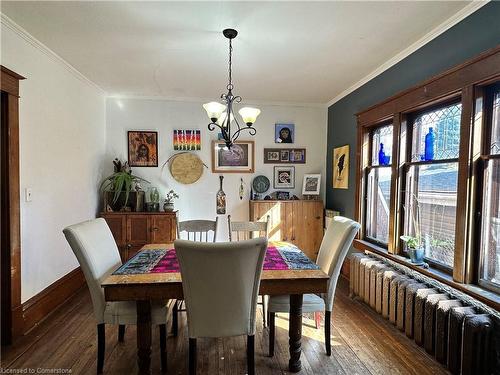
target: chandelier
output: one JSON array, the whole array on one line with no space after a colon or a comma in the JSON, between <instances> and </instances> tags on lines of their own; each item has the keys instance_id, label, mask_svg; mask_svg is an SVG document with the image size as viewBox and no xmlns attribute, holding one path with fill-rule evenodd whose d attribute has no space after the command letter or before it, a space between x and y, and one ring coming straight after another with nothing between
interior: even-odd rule
<instances>
[{"instance_id":1,"label":"chandelier","mask_svg":"<svg viewBox=\"0 0 500 375\"><path fill-rule=\"evenodd\" d=\"M233 29L225 29L222 34L229 39L229 72L227 89L227 93L221 95L222 102L210 102L203 105L211 122L208 125L208 129L212 131L217 128L219 128L227 148L230 148L237 139L243 130L248 130L249 134L253 136L256 134L256 129L252 127L261 111L259 109L250 107L243 107L238 111L246 127L241 127L237 119L233 113L233 103L240 103L242 99L240 96L235 96L232 92L234 86L232 82L232 41L237 35L237 31ZM233 132L230 126L233 125Z\"/></svg>"}]
</instances>

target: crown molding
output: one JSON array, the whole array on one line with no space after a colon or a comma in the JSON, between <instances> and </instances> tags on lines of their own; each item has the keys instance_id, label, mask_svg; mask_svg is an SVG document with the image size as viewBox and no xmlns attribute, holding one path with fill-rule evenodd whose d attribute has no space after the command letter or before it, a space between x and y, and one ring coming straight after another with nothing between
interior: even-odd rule
<instances>
[{"instance_id":1,"label":"crown molding","mask_svg":"<svg viewBox=\"0 0 500 375\"><path fill-rule=\"evenodd\" d=\"M103 96L107 93L98 85L89 79L64 59L53 51L23 28L3 13L0 13L0 22L2 26L4 26L12 31L27 42L50 58L53 61L59 64L65 68L74 76L82 82L87 84L93 88L98 90Z\"/></svg>"},{"instance_id":2,"label":"crown molding","mask_svg":"<svg viewBox=\"0 0 500 375\"><path fill-rule=\"evenodd\" d=\"M157 95L147 95L135 94L129 93L131 94L110 94L106 95L106 99L121 99L128 100L132 99L139 100L148 100L169 101L173 102L196 103L204 103L213 101L219 99L216 96L208 98L196 97L176 97ZM239 105L251 105L274 106L294 107L317 108L327 108L324 103L293 102L268 101L258 100L246 99Z\"/></svg>"},{"instance_id":3,"label":"crown molding","mask_svg":"<svg viewBox=\"0 0 500 375\"><path fill-rule=\"evenodd\" d=\"M329 107L365 84L393 66L437 37L467 17L488 3L491 0L473 0L459 11L418 40L397 54L364 77L343 91L327 103L325 107Z\"/></svg>"}]
</instances>

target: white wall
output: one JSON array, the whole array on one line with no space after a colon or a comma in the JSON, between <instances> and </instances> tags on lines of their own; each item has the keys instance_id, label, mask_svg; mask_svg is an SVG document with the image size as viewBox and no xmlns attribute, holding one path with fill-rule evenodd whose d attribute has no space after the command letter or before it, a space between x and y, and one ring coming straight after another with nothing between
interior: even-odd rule
<instances>
[{"instance_id":1,"label":"white wall","mask_svg":"<svg viewBox=\"0 0 500 375\"><path fill-rule=\"evenodd\" d=\"M27 78L20 85L20 172L21 194L21 263L22 303L78 266L77 261L66 242L61 229L70 224L95 217L98 201L97 187L102 175L101 167L104 159L105 145L105 99L101 91L81 78L27 35L8 26L2 18L1 37L1 64ZM32 202L24 202L24 190L29 187L33 192Z\"/></svg>"},{"instance_id":2,"label":"white wall","mask_svg":"<svg viewBox=\"0 0 500 375\"><path fill-rule=\"evenodd\" d=\"M133 173L150 181L152 185L158 187L163 197L166 191L173 189L180 194L180 199L175 202L181 220L196 219L212 219L216 218L215 196L219 186L219 174L211 173L211 140L217 138L217 133L207 130L208 118L200 103L159 100L108 98L106 111L107 125L107 147L106 172L110 174L112 170L112 160L116 157L127 161L127 130L158 130L159 146L159 168L132 167ZM258 105L262 112L255 125L257 132L256 137L242 136L241 140L255 140L255 174L224 174L224 190L227 196L227 212L236 220L248 220L248 199L252 178L263 173L271 180L271 191L273 191L273 164L263 164L263 148L281 146L274 143L274 123L295 123L295 144L286 147L302 147L307 149L305 165L295 164L295 189L289 191L301 197L303 174L308 173L321 173L323 177L321 191L322 198L325 192L325 177L326 133L327 112L325 108L284 106ZM174 129L201 129L202 139L202 150L196 152L208 167L199 181L191 185L178 184L172 177L167 166L161 172L161 165L174 153L172 139ZM240 177L246 183L246 195L243 201L239 199ZM221 234L223 240L227 235L227 226L222 224ZM223 224L227 218L221 217Z\"/></svg>"}]
</instances>

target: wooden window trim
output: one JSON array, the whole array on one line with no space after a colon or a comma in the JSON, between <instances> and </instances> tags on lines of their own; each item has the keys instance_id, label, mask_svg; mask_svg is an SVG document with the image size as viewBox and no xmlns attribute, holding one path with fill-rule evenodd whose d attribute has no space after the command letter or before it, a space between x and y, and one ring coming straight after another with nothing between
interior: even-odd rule
<instances>
[{"instance_id":1,"label":"wooden window trim","mask_svg":"<svg viewBox=\"0 0 500 375\"><path fill-rule=\"evenodd\" d=\"M389 237L388 249L383 251L375 244L366 241L364 227L358 235L356 242L364 250L376 251L388 257L401 258L402 247L399 238L402 228L404 177L404 170L409 151L408 143L411 139L410 130L411 118L416 112L460 98L462 109L460 124L461 137L459 147L457 197L457 218L455 226L455 247L453 273L453 278L439 276L442 272L433 269L425 271L418 267L413 268L432 277L437 275L449 284L455 286L460 285L460 290L475 296L481 296L478 286L466 284L477 283L478 254L476 213L478 208L477 193L477 179L481 169L474 139L482 136L483 123L478 108L481 92L481 87L500 80L500 45L443 73L429 79L357 114L358 130L356 157L356 184L355 217L360 222L364 216L364 206L363 201L365 194L364 169L366 165L366 136L371 128L392 120L393 126L393 140ZM498 308L498 302L491 299L492 292L484 291L483 300L491 300Z\"/></svg>"}]
</instances>

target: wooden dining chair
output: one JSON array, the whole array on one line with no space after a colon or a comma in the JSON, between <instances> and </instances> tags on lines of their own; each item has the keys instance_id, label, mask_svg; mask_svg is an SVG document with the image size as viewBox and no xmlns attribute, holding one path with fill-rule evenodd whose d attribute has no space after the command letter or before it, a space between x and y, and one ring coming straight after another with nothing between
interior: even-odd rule
<instances>
[{"instance_id":1,"label":"wooden dining chair","mask_svg":"<svg viewBox=\"0 0 500 375\"><path fill-rule=\"evenodd\" d=\"M136 303L132 301L106 302L101 283L105 279L122 264L118 249L109 227L103 218L87 221L69 226L63 230L65 236L79 263L84 274L91 296L97 327L97 373L102 373L104 365L105 347L105 324L119 324L118 341L123 342L125 333L125 325L137 324ZM154 303L152 307L152 324L159 326L160 336L160 355L162 372L166 372L167 368L166 340L167 306L161 303Z\"/></svg>"},{"instance_id":2,"label":"wooden dining chair","mask_svg":"<svg viewBox=\"0 0 500 375\"><path fill-rule=\"evenodd\" d=\"M177 225L177 238L181 240L181 234L186 233L187 240L203 242L216 242L218 229L218 222L219 218L217 217L215 221L207 220L193 220L178 222ZM180 313L186 311L182 306L184 301L182 300L175 300L172 311L172 333L175 338L178 334L178 319Z\"/></svg>"},{"instance_id":3,"label":"wooden dining chair","mask_svg":"<svg viewBox=\"0 0 500 375\"><path fill-rule=\"evenodd\" d=\"M270 217L269 214L266 218L266 221L231 221L231 215L228 215L229 241L237 240L237 241L249 239L257 237L263 237L268 238L269 234Z\"/></svg>"},{"instance_id":4,"label":"wooden dining chair","mask_svg":"<svg viewBox=\"0 0 500 375\"><path fill-rule=\"evenodd\" d=\"M181 240L176 240L174 244L180 267L183 291L187 309L189 344L189 374L196 374L196 344L198 338L213 337L223 337L247 335L247 360L248 374L254 375L255 371L254 355L255 351L255 326L256 306L262 269L267 246L267 238L258 238L246 241L218 243L204 243Z\"/></svg>"},{"instance_id":5,"label":"wooden dining chair","mask_svg":"<svg viewBox=\"0 0 500 375\"><path fill-rule=\"evenodd\" d=\"M331 356L331 313L333 309L334 297L338 278L340 274L341 268L353 240L360 228L360 224L350 219L339 216L334 217L323 238L316 263L322 270L329 275L328 288L327 293L322 295L310 294L303 295L303 302L302 313L315 313L324 311L325 315L324 327L325 331L325 344L327 356ZM275 326L275 313L289 313L290 309L290 299L289 295L270 296L268 308L269 310L269 355L274 356Z\"/></svg>"},{"instance_id":6,"label":"wooden dining chair","mask_svg":"<svg viewBox=\"0 0 500 375\"><path fill-rule=\"evenodd\" d=\"M215 221L207 220L193 220L178 222L177 227L177 238L181 239L181 233L186 231L187 240L195 241L208 242L216 242L218 226L218 216ZM212 232L211 239L209 235L211 231Z\"/></svg>"},{"instance_id":7,"label":"wooden dining chair","mask_svg":"<svg viewBox=\"0 0 500 375\"><path fill-rule=\"evenodd\" d=\"M269 238L270 216L266 216L266 221L240 221L236 222L231 220L231 215L228 215L229 241L237 240L238 241L258 237L262 237ZM260 300L258 304L262 306L263 327L267 327L268 310L267 308L269 297L270 296L259 296Z\"/></svg>"}]
</instances>

